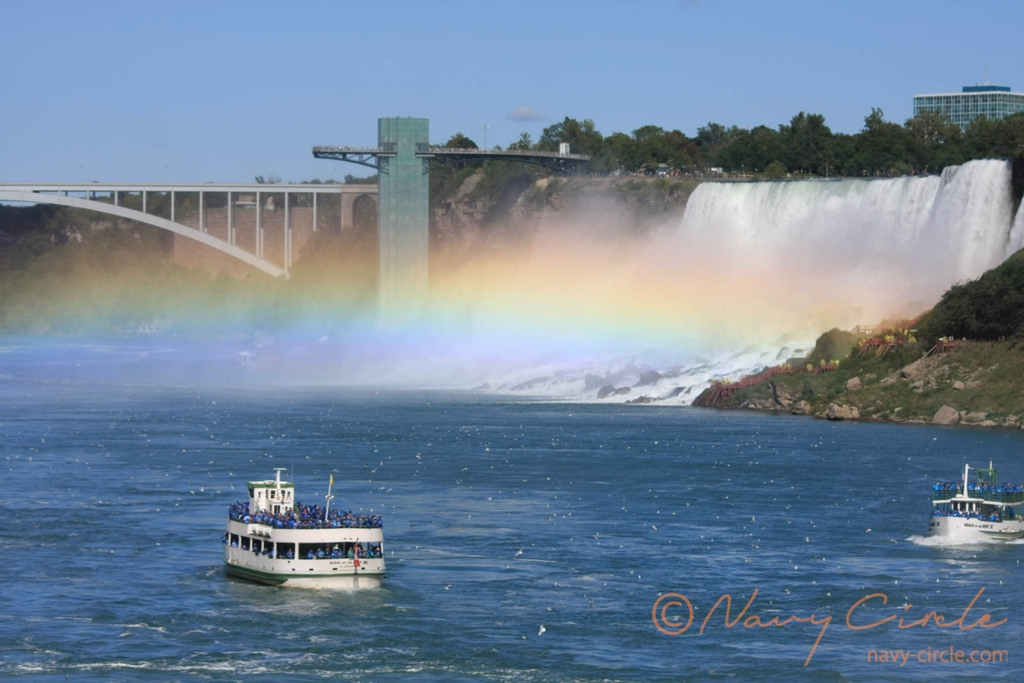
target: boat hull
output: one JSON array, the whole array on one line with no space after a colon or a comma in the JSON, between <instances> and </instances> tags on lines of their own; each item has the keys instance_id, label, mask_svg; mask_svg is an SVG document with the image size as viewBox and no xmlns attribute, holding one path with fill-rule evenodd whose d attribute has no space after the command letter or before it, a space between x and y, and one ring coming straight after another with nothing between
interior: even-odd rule
<instances>
[{"instance_id":1,"label":"boat hull","mask_svg":"<svg viewBox=\"0 0 1024 683\"><path fill-rule=\"evenodd\" d=\"M322 574L308 573L302 576L297 573L286 573L269 572L245 566L232 564L226 562L225 567L228 575L268 585L284 587L311 588L346 589L379 588L382 584L383 573L369 573Z\"/></svg>"},{"instance_id":2,"label":"boat hull","mask_svg":"<svg viewBox=\"0 0 1024 683\"><path fill-rule=\"evenodd\" d=\"M1024 521L1020 520L991 521L978 519L949 516L936 516L931 518L930 525L930 535L944 537L965 542L986 542L990 541L1003 542L1013 541L1024 538Z\"/></svg>"}]
</instances>

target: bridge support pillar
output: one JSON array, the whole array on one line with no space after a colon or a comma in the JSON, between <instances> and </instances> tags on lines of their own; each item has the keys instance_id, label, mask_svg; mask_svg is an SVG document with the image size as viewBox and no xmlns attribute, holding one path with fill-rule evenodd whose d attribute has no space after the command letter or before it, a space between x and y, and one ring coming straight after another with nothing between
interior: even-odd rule
<instances>
[{"instance_id":1,"label":"bridge support pillar","mask_svg":"<svg viewBox=\"0 0 1024 683\"><path fill-rule=\"evenodd\" d=\"M378 142L380 148L395 148L395 156L380 156L378 180L379 292L379 310L383 318L408 318L421 312L426 302L428 283L429 161L416 156L418 147L429 145L429 120L425 118L400 117L378 119Z\"/></svg>"}]
</instances>

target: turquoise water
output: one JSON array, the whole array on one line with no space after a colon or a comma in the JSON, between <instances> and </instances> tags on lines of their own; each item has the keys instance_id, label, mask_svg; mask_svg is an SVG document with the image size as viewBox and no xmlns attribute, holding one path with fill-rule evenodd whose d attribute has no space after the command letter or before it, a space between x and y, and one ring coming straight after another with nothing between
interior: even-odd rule
<instances>
[{"instance_id":1,"label":"turquoise water","mask_svg":"<svg viewBox=\"0 0 1024 683\"><path fill-rule=\"evenodd\" d=\"M955 478L965 461L977 466L994 459L1002 479L1024 480L1022 433L843 423L694 409L511 402L468 394L290 387L273 389L209 370L222 361L211 354L137 345L10 345L0 353L0 455L4 468L0 549L7 562L0 627L0 677L33 680L409 680L583 681L712 679L901 680L1020 676L1024 671L1020 603L1023 545L940 546L926 540L932 480ZM383 515L388 572L383 589L367 591L279 589L230 579L223 572L221 538L229 503L244 499L246 480L271 477L275 466L291 469L300 501L320 502L334 468L336 506ZM651 617L654 602L666 593L678 593L693 605L694 623L681 635L662 634ZM933 611L955 621L980 592L963 626L900 629L894 620L857 631L845 625L848 610L856 627L894 616L910 623ZM1008 661L989 663L927 661L950 651L1008 650ZM757 591L742 620L727 628L724 601L698 632L716 600L732 597L731 621ZM912 652L926 661L868 661L872 651ZM687 604L679 599L664 614L672 623L687 621ZM757 627L749 617L797 619L782 627Z\"/></svg>"}]
</instances>

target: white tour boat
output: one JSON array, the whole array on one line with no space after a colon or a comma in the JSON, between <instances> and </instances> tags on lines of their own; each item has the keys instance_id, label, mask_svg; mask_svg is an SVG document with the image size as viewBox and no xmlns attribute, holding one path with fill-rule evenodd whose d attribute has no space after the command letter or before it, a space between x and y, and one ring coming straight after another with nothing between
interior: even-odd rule
<instances>
[{"instance_id":1,"label":"white tour boat","mask_svg":"<svg viewBox=\"0 0 1024 683\"><path fill-rule=\"evenodd\" d=\"M280 479L283 468L276 468L276 479L248 482L249 502L237 502L230 506L224 542L225 563L228 574L264 583L283 586L349 588L378 587L385 572L382 519L375 515L361 515L331 509L333 474L330 482L325 506L296 503L294 484Z\"/></svg>"},{"instance_id":2,"label":"white tour boat","mask_svg":"<svg viewBox=\"0 0 1024 683\"><path fill-rule=\"evenodd\" d=\"M996 471L990 462L989 468L977 469L977 483L969 483L969 466L965 465L962 482L938 482L933 485L933 508L930 526L931 535L947 537L965 542L991 540L1008 541L1024 538L1024 484L998 484Z\"/></svg>"}]
</instances>

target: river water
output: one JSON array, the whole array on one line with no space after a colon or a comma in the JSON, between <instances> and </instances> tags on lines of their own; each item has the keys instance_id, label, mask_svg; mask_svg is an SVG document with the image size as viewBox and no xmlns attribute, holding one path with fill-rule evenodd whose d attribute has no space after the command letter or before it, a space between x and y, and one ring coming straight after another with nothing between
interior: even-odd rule
<instances>
[{"instance_id":1,"label":"river water","mask_svg":"<svg viewBox=\"0 0 1024 683\"><path fill-rule=\"evenodd\" d=\"M921 680L1020 676L1022 544L941 546L927 540L931 483L993 459L1003 479L1024 480L1022 433L844 423L674 407L563 404L456 393L271 386L232 381L201 366L191 377L173 359L146 345L42 345L7 339L0 353L0 447L5 474L0 502L0 549L7 563L0 620L0 677L33 680L497 680L665 681L687 679ZM275 589L229 578L224 574L221 539L229 503L245 498L245 481L273 477L273 467L288 467L302 502L321 502L333 468L337 506L384 515L388 575L378 591ZM932 613L950 624L899 628ZM991 663L940 661L959 652L965 657L1005 659ZM774 617L788 625L761 627Z\"/></svg>"}]
</instances>

